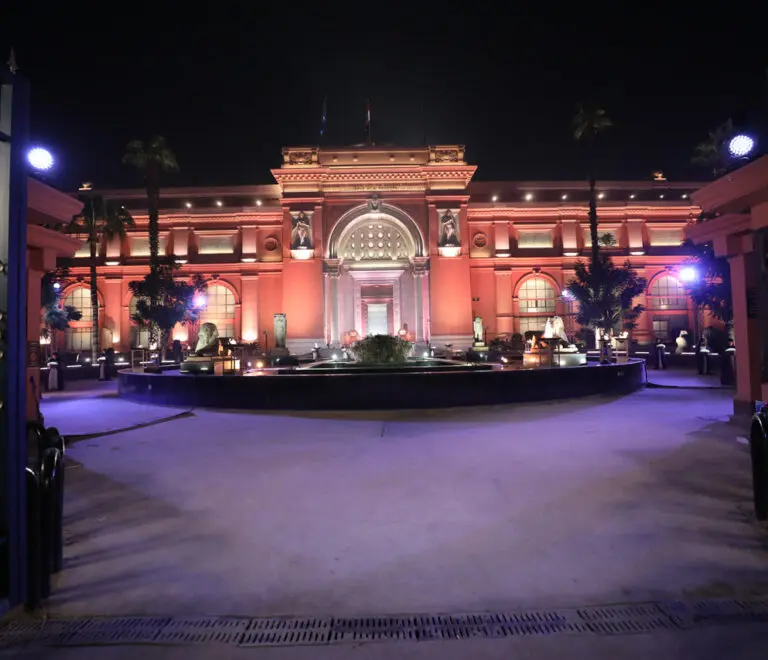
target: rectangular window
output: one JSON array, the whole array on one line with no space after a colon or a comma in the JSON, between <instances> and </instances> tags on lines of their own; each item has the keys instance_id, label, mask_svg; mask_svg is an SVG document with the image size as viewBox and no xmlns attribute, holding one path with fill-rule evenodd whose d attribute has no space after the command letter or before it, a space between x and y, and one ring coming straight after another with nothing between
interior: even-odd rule
<instances>
[{"instance_id":1,"label":"rectangular window","mask_svg":"<svg viewBox=\"0 0 768 660\"><path fill-rule=\"evenodd\" d=\"M139 327L134 325L135 326L131 326L130 335L130 345L134 348L149 348L149 337L150 333L148 328Z\"/></svg>"},{"instance_id":2,"label":"rectangular window","mask_svg":"<svg viewBox=\"0 0 768 660\"><path fill-rule=\"evenodd\" d=\"M234 324L233 322L224 321L220 321L215 323L218 333L219 337L235 337Z\"/></svg>"},{"instance_id":3,"label":"rectangular window","mask_svg":"<svg viewBox=\"0 0 768 660\"><path fill-rule=\"evenodd\" d=\"M598 226L598 239L602 241L604 236L608 234L612 236L612 244L610 247L619 247L618 236L617 229L605 229ZM591 247L591 236L589 227L584 227L584 247ZM601 247L607 246L602 242L600 242Z\"/></svg>"},{"instance_id":4,"label":"rectangular window","mask_svg":"<svg viewBox=\"0 0 768 660\"><path fill-rule=\"evenodd\" d=\"M665 315L653 314L653 331L656 339L666 342L670 342L678 336L681 330L686 330L690 333L689 320L687 315Z\"/></svg>"},{"instance_id":5,"label":"rectangular window","mask_svg":"<svg viewBox=\"0 0 768 660\"><path fill-rule=\"evenodd\" d=\"M651 246L672 246L676 247L681 245L683 241L682 233L682 229L675 228L673 229L654 229L649 229L649 238Z\"/></svg>"},{"instance_id":6,"label":"rectangular window","mask_svg":"<svg viewBox=\"0 0 768 660\"><path fill-rule=\"evenodd\" d=\"M235 235L203 236L198 236L199 246L199 254L232 254L234 251L234 243Z\"/></svg>"},{"instance_id":7,"label":"rectangular window","mask_svg":"<svg viewBox=\"0 0 768 660\"><path fill-rule=\"evenodd\" d=\"M543 331L545 327L547 316L540 316L538 317L520 317L519 320L520 334L524 334L528 331Z\"/></svg>"},{"instance_id":8,"label":"rectangular window","mask_svg":"<svg viewBox=\"0 0 768 660\"><path fill-rule=\"evenodd\" d=\"M65 342L66 350L74 352L91 350L91 328L68 328L65 332Z\"/></svg>"},{"instance_id":9,"label":"rectangular window","mask_svg":"<svg viewBox=\"0 0 768 660\"><path fill-rule=\"evenodd\" d=\"M520 231L518 237L518 248L549 248L553 247L553 237L551 231Z\"/></svg>"},{"instance_id":10,"label":"rectangular window","mask_svg":"<svg viewBox=\"0 0 768 660\"><path fill-rule=\"evenodd\" d=\"M133 257L150 257L149 240L148 236L132 236L130 239L130 255ZM168 239L168 235L159 235L158 254L160 255L165 255Z\"/></svg>"},{"instance_id":11,"label":"rectangular window","mask_svg":"<svg viewBox=\"0 0 768 660\"><path fill-rule=\"evenodd\" d=\"M84 241L80 248L75 252L75 258L90 258L90 244L88 241Z\"/></svg>"}]
</instances>

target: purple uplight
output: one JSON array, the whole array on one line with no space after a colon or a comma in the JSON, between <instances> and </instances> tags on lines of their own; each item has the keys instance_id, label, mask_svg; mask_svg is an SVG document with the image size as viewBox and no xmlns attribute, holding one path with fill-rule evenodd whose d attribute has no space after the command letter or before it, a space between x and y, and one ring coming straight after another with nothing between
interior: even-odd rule
<instances>
[{"instance_id":1,"label":"purple uplight","mask_svg":"<svg viewBox=\"0 0 768 660\"><path fill-rule=\"evenodd\" d=\"M198 308L204 307L206 303L206 297L202 294L197 294L194 298L194 306Z\"/></svg>"},{"instance_id":2,"label":"purple uplight","mask_svg":"<svg viewBox=\"0 0 768 660\"><path fill-rule=\"evenodd\" d=\"M688 266L680 269L679 274L680 279L684 282L692 282L698 279L698 272L694 267Z\"/></svg>"}]
</instances>

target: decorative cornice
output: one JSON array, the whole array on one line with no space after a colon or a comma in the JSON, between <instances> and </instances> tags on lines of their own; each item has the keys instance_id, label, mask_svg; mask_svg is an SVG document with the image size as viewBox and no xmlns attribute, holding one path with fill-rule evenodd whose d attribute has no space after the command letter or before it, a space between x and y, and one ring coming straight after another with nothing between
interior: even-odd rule
<instances>
[{"instance_id":1,"label":"decorative cornice","mask_svg":"<svg viewBox=\"0 0 768 660\"><path fill-rule=\"evenodd\" d=\"M391 168L304 168L290 169L282 168L271 171L284 193L296 188L308 187L319 192L372 191L381 190L422 191L430 189L433 182L456 182L456 187L466 188L477 168L458 163L448 166L441 164L411 168L395 167Z\"/></svg>"},{"instance_id":2,"label":"decorative cornice","mask_svg":"<svg viewBox=\"0 0 768 660\"><path fill-rule=\"evenodd\" d=\"M588 220L589 211L588 206L584 206L518 207L495 207L487 208L470 206L468 210L468 218L470 222L479 220L500 219L514 220L518 218L534 219L539 218L545 221L551 221L553 217L560 220ZM600 221L604 218L635 219L639 216L646 219L650 217L673 217L677 219L697 218L701 210L696 206L647 206L626 206L604 207L599 209L598 214Z\"/></svg>"}]
</instances>

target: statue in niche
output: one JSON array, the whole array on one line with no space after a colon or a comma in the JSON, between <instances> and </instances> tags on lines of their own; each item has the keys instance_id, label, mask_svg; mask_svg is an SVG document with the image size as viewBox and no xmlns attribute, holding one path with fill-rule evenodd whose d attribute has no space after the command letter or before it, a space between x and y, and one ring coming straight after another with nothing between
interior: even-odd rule
<instances>
[{"instance_id":1,"label":"statue in niche","mask_svg":"<svg viewBox=\"0 0 768 660\"><path fill-rule=\"evenodd\" d=\"M449 209L441 218L441 224L440 237L438 243L438 247L460 247L460 242L457 230L457 224L455 218Z\"/></svg>"},{"instance_id":2,"label":"statue in niche","mask_svg":"<svg viewBox=\"0 0 768 660\"><path fill-rule=\"evenodd\" d=\"M302 211L296 217L292 218L292 229L290 250L310 249L313 247L310 221L306 214Z\"/></svg>"},{"instance_id":3,"label":"statue in niche","mask_svg":"<svg viewBox=\"0 0 768 660\"><path fill-rule=\"evenodd\" d=\"M477 345L484 345L483 336L483 324L482 319L479 315L474 317L473 323L473 327L474 343Z\"/></svg>"},{"instance_id":4,"label":"statue in niche","mask_svg":"<svg viewBox=\"0 0 768 660\"><path fill-rule=\"evenodd\" d=\"M219 349L219 336L217 327L214 323L206 322L200 326L198 333L198 341L195 350L195 355L200 357L205 356L211 356L218 355Z\"/></svg>"},{"instance_id":5,"label":"statue in niche","mask_svg":"<svg viewBox=\"0 0 768 660\"><path fill-rule=\"evenodd\" d=\"M286 313L274 314L274 333L275 349L284 349L286 345L287 321Z\"/></svg>"}]
</instances>

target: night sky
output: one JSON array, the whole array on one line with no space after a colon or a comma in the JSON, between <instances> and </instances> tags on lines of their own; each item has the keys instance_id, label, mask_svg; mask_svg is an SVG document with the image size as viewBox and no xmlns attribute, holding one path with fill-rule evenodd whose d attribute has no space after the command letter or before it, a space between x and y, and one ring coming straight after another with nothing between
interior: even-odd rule
<instances>
[{"instance_id":1,"label":"night sky","mask_svg":"<svg viewBox=\"0 0 768 660\"><path fill-rule=\"evenodd\" d=\"M268 169L279 166L281 146L301 144L350 144L363 142L366 97L372 98L372 130L374 142L401 145L466 143L468 160L479 166L476 179L584 179L583 152L573 141L570 120L580 99L603 106L617 125L601 141L599 177L649 179L652 169L662 169L670 180L706 179L710 172L689 165L693 147L713 128L731 116L739 127L762 135L768 123L768 49L762 47L762 21L738 2L714 5L703 3L615 3L639 8L635 11L602 10L599 3L568 3L569 11L554 3L503 2L495 11L484 3L461 3L462 13L449 11L450 3L353 3L338 11L339 3L315 3L312 13L297 9L298 2L252 3L253 9L226 9L231 3L212 3L201 12L195 3L152 4L79 2L45 15L45 3L5 2L0 10L0 45L4 62L13 43L19 68L32 81L32 137L52 148L60 164L54 184L71 189L81 180L93 180L98 187L137 186L136 174L120 163L126 141L163 134L176 151L181 169L166 185L214 185L274 183ZM328 97L328 138L318 137L324 95Z\"/></svg>"}]
</instances>

